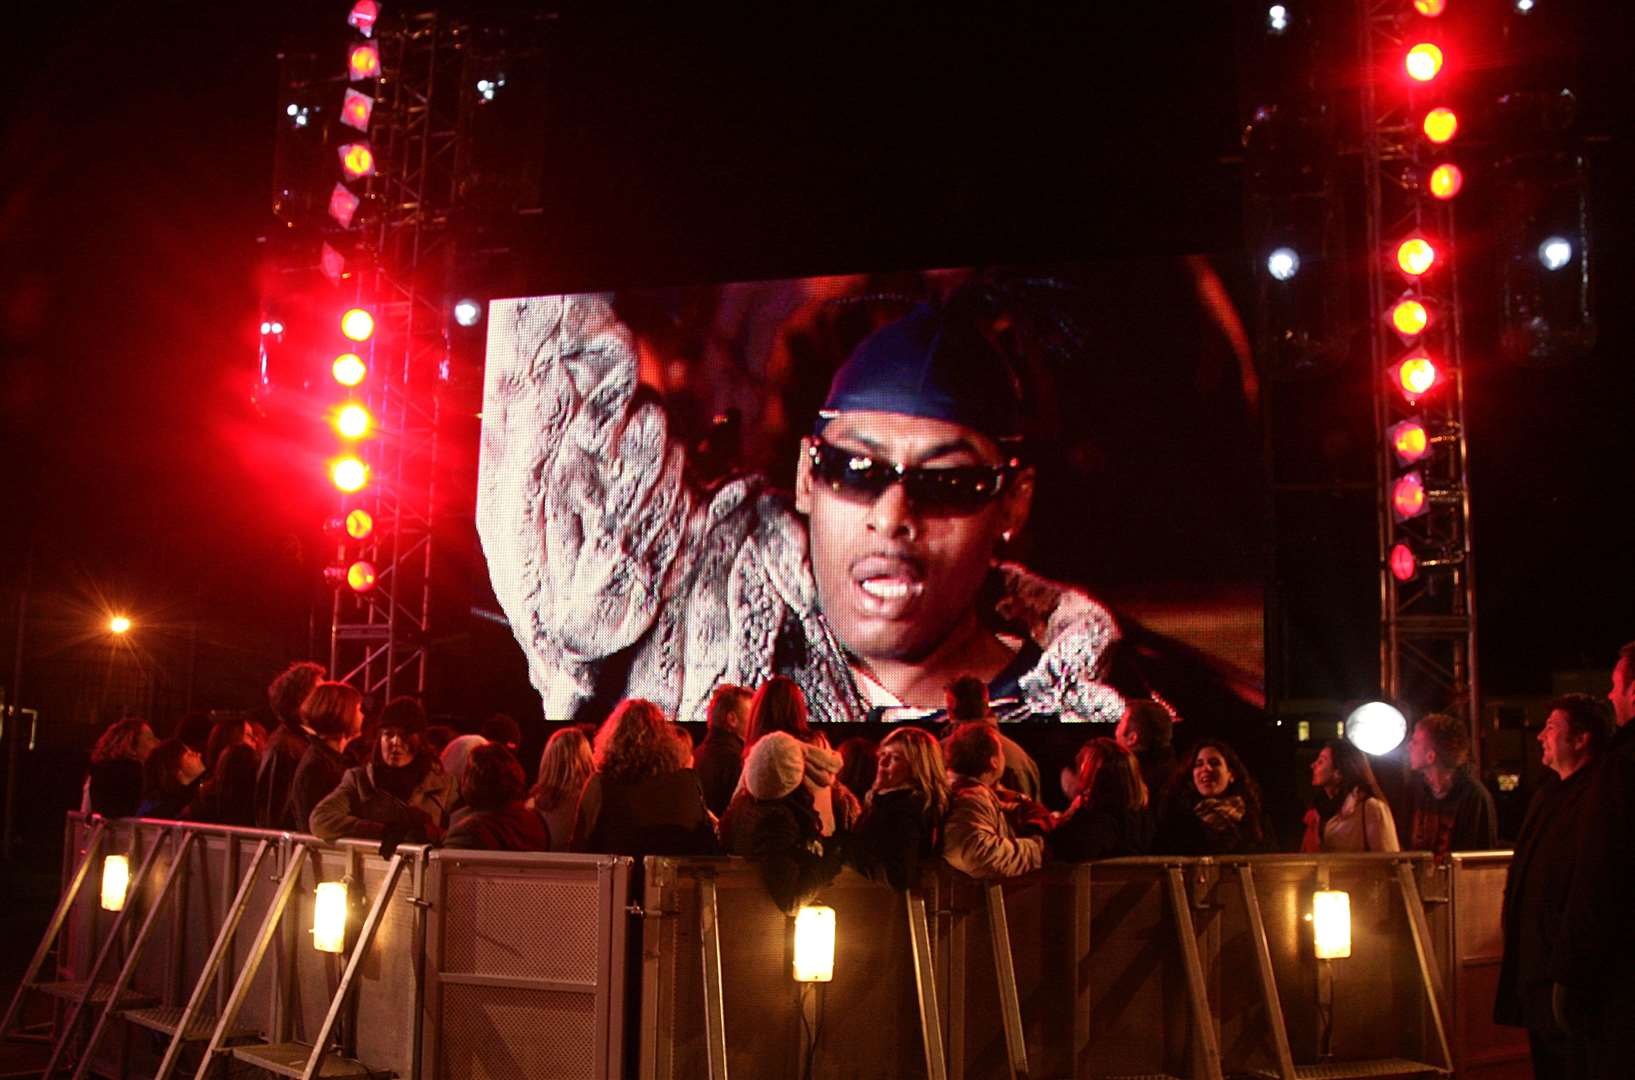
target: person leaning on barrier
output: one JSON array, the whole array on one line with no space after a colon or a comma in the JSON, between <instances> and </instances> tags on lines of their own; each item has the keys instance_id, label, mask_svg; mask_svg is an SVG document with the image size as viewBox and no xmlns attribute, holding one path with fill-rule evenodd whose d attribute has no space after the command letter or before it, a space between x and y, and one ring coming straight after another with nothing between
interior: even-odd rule
<instances>
[{"instance_id":1,"label":"person leaning on barrier","mask_svg":"<svg viewBox=\"0 0 1635 1080\"><path fill-rule=\"evenodd\" d=\"M1410 767L1419 775L1410 782L1408 813L1408 850L1428 850L1440 858L1452 851L1487 850L1497 848L1497 815L1491 794L1469 768L1469 736L1464 721L1446 714L1432 713L1421 718L1415 727L1408 749Z\"/></svg>"},{"instance_id":2,"label":"person leaning on barrier","mask_svg":"<svg viewBox=\"0 0 1635 1080\"><path fill-rule=\"evenodd\" d=\"M1265 819L1259 788L1233 749L1223 741L1208 738L1193 747L1187 765L1172 776L1160 806L1153 853L1171 855L1205 855L1254 853L1272 851L1275 839Z\"/></svg>"},{"instance_id":3,"label":"person leaning on barrier","mask_svg":"<svg viewBox=\"0 0 1635 1080\"><path fill-rule=\"evenodd\" d=\"M1528 1029L1535 1080L1582 1076L1584 1046L1558 1027L1552 1010L1552 985L1548 969L1558 939L1572 876L1582 811L1596 763L1610 738L1612 726L1603 705L1586 694L1572 694L1553 700L1540 736L1542 764L1559 779L1542 787L1530 800L1506 877L1501 921L1504 949L1494 1004L1494 1022Z\"/></svg>"},{"instance_id":4,"label":"person leaning on barrier","mask_svg":"<svg viewBox=\"0 0 1635 1080\"><path fill-rule=\"evenodd\" d=\"M1141 855L1150 849L1155 825L1148 807L1148 795L1136 756L1113 739L1102 737L1089 740L1078 756L1077 794L1049 834L1046 842L1051 857L1067 861L1084 861L1100 858Z\"/></svg>"},{"instance_id":5,"label":"person leaning on barrier","mask_svg":"<svg viewBox=\"0 0 1635 1080\"><path fill-rule=\"evenodd\" d=\"M347 769L338 787L314 807L309 818L310 832L329 842L344 837L380 840L382 857L387 856L401 843L436 843L442 840L455 796L454 784L435 757L422 747L419 737L426 725L425 713L413 699L399 698L382 711L368 764Z\"/></svg>"},{"instance_id":6,"label":"person leaning on barrier","mask_svg":"<svg viewBox=\"0 0 1635 1080\"><path fill-rule=\"evenodd\" d=\"M572 851L634 856L712 854L718 850L714 828L696 773L685 765L685 750L675 736L670 722L655 704L641 699L628 699L618 705L597 732L594 749L595 771L589 778L579 799L571 843Z\"/></svg>"},{"instance_id":7,"label":"person leaning on barrier","mask_svg":"<svg viewBox=\"0 0 1635 1080\"><path fill-rule=\"evenodd\" d=\"M1549 971L1554 982L1553 1009L1562 1026L1583 1040L1589 1061L1589 1075L1600 1080L1627 1077L1635 1052L1635 902L1635 641L1621 648L1608 694L1617 728L1591 778L1579 820L1579 836L1571 885Z\"/></svg>"},{"instance_id":8,"label":"person leaning on barrier","mask_svg":"<svg viewBox=\"0 0 1635 1080\"><path fill-rule=\"evenodd\" d=\"M722 822L723 845L728 853L758 860L768 894L783 911L792 912L838 874L842 864L842 838L823 835L813 797L815 791L807 759L814 752L830 753L804 743L786 731L769 732L753 744L745 762L742 781Z\"/></svg>"},{"instance_id":9,"label":"person leaning on barrier","mask_svg":"<svg viewBox=\"0 0 1635 1080\"><path fill-rule=\"evenodd\" d=\"M529 795L528 804L545 821L551 851L569 851L575 817L581 794L595 766L590 741L582 729L574 725L552 733L543 751L536 782Z\"/></svg>"},{"instance_id":10,"label":"person leaning on barrier","mask_svg":"<svg viewBox=\"0 0 1635 1080\"><path fill-rule=\"evenodd\" d=\"M950 807L944 826L943 857L950 866L974 878L995 878L1016 876L1036 869L1044 863L1046 834L1052 817L1042 806L996 785L1004 770L1004 758L996 727L978 720L959 725L944 745L950 781Z\"/></svg>"},{"instance_id":11,"label":"person leaning on barrier","mask_svg":"<svg viewBox=\"0 0 1635 1080\"><path fill-rule=\"evenodd\" d=\"M902 891L918 883L922 864L937 857L943 823L949 809L950 795L941 745L930 734L918 728L906 727L891 731L879 744L874 785L867 793L862 813L847 849L848 859L859 872L875 881L883 881Z\"/></svg>"},{"instance_id":12,"label":"person leaning on barrier","mask_svg":"<svg viewBox=\"0 0 1635 1080\"><path fill-rule=\"evenodd\" d=\"M245 742L223 746L201 785L189 815L189 820L218 824L248 827L254 827L254 785L259 756L255 748Z\"/></svg>"},{"instance_id":13,"label":"person leaning on barrier","mask_svg":"<svg viewBox=\"0 0 1635 1080\"><path fill-rule=\"evenodd\" d=\"M507 746L501 743L490 742L471 750L460 786L461 799L469 812L453 823L442 841L445 847L507 851L547 851L551 849L550 839L544 819L524 802L526 780L521 766Z\"/></svg>"},{"instance_id":14,"label":"person leaning on barrier","mask_svg":"<svg viewBox=\"0 0 1635 1080\"><path fill-rule=\"evenodd\" d=\"M315 686L301 705L300 713L304 730L310 734L310 741L296 769L289 787L290 819L297 823L307 823L315 807L339 786L348 767L343 757L343 747L358 736L363 723L363 697L356 688L341 682L321 682Z\"/></svg>"},{"instance_id":15,"label":"person leaning on barrier","mask_svg":"<svg viewBox=\"0 0 1635 1080\"><path fill-rule=\"evenodd\" d=\"M1348 741L1336 739L1327 741L1312 765L1313 786L1321 789L1328 804L1336 808L1325 821L1315 807L1306 814L1307 834L1302 843L1302 851L1343 852L1397 852L1400 847L1392 814L1364 753Z\"/></svg>"},{"instance_id":16,"label":"person leaning on barrier","mask_svg":"<svg viewBox=\"0 0 1635 1080\"><path fill-rule=\"evenodd\" d=\"M694 752L694 765L711 812L719 816L725 813L741 774L745 746L744 739L753 693L746 688L724 683L717 687L711 697L707 715L707 733Z\"/></svg>"},{"instance_id":17,"label":"person leaning on barrier","mask_svg":"<svg viewBox=\"0 0 1635 1080\"><path fill-rule=\"evenodd\" d=\"M133 816L141 804L144 784L143 769L145 761L159 741L146 721L138 717L124 717L109 726L100 736L91 753L82 809L110 818Z\"/></svg>"},{"instance_id":18,"label":"person leaning on barrier","mask_svg":"<svg viewBox=\"0 0 1635 1080\"><path fill-rule=\"evenodd\" d=\"M255 821L258 828L295 829L306 824L294 819L289 802L289 788L296 770L313 736L303 725L300 715L300 705L326 673L320 664L308 661L294 663L272 681L268 688L268 699L276 724L262 753L256 780Z\"/></svg>"}]
</instances>

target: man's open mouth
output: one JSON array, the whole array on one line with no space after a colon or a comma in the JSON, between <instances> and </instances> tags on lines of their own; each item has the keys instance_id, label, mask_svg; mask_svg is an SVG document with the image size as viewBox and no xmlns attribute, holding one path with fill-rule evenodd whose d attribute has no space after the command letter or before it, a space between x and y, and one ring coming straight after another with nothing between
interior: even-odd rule
<instances>
[{"instance_id":1,"label":"man's open mouth","mask_svg":"<svg viewBox=\"0 0 1635 1080\"><path fill-rule=\"evenodd\" d=\"M924 586L924 569L917 560L888 556L870 556L860 560L851 567L851 575L855 590L855 598L860 609L867 614L884 618L896 618L905 614L922 593Z\"/></svg>"}]
</instances>

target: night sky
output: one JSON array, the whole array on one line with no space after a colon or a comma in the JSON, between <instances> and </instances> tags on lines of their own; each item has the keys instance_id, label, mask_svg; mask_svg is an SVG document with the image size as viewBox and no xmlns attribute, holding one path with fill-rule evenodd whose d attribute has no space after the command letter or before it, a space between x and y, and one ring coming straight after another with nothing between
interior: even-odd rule
<instances>
[{"instance_id":1,"label":"night sky","mask_svg":"<svg viewBox=\"0 0 1635 1080\"><path fill-rule=\"evenodd\" d=\"M250 407L257 317L257 238L268 230L279 41L343 19L347 3L35 6L9 18L0 86L0 446L0 683L10 683L16 597L33 551L25 679L42 688L94 633L99 603L127 607L163 638L154 653L193 667L196 705L250 706L271 672L306 649L323 556L315 527L325 505L294 448L276 440ZM1166 30L1153 4L1126 15L972 15L777 17L768 14L627 16L565 7L544 130L558 167L545 180L548 246L529 283L543 287L661 284L790 274L1202 251L1226 262L1247 260L1233 155L1237 121L1232 26L1225 5ZM1599 345L1565 369L1528 370L1473 356L1468 369L1481 663L1489 693L1548 693L1552 669L1606 667L1615 647L1635 635L1635 584L1626 537L1635 371L1630 312L1632 180L1628 41L1606 3L1568 5L1589 126L1594 127ZM1134 311L1128 349L1164 329L1163 311Z\"/></svg>"}]
</instances>

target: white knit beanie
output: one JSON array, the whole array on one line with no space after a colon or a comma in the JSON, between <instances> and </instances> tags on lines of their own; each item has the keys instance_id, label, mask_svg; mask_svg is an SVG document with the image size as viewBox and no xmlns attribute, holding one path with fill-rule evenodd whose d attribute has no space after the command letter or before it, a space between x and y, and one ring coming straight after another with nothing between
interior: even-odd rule
<instances>
[{"instance_id":1,"label":"white knit beanie","mask_svg":"<svg viewBox=\"0 0 1635 1080\"><path fill-rule=\"evenodd\" d=\"M764 736L753 745L745 762L744 773L745 788L757 799L772 800L786 797L801 784L805 772L806 746L787 732L773 732Z\"/></svg>"}]
</instances>

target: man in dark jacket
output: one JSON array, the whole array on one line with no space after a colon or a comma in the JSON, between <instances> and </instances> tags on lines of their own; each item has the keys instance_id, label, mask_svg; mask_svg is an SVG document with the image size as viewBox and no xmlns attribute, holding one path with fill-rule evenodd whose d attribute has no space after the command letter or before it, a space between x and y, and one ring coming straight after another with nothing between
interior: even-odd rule
<instances>
[{"instance_id":1,"label":"man in dark jacket","mask_svg":"<svg viewBox=\"0 0 1635 1080\"><path fill-rule=\"evenodd\" d=\"M1576 853L1580 814L1596 762L1610 738L1611 724L1602 705L1586 694L1571 694L1553 701L1540 738L1543 764L1560 778L1538 791L1529 805L1506 880L1502 920L1504 951L1493 1015L1498 1024L1528 1028L1535 1080L1582 1076L1584 1047L1557 1026L1552 1012L1549 964L1559 935Z\"/></svg>"},{"instance_id":2,"label":"man in dark jacket","mask_svg":"<svg viewBox=\"0 0 1635 1080\"><path fill-rule=\"evenodd\" d=\"M708 724L706 735L693 754L693 766L704 792L706 804L718 818L724 815L738 783L741 772L744 747L743 734L746 727L753 695L747 688L730 684L721 684L713 693L707 714Z\"/></svg>"},{"instance_id":3,"label":"man in dark jacket","mask_svg":"<svg viewBox=\"0 0 1635 1080\"><path fill-rule=\"evenodd\" d=\"M299 710L303 701L325 674L325 669L319 664L308 661L295 663L274 679L268 688L269 704L274 715L276 726L262 755L257 772L254 807L256 825L263 828L306 830L305 823L296 823L289 809L289 791L295 772L312 741L312 734L302 724Z\"/></svg>"},{"instance_id":4,"label":"man in dark jacket","mask_svg":"<svg viewBox=\"0 0 1635 1080\"><path fill-rule=\"evenodd\" d=\"M1411 782L1408 811L1404 819L1409 826L1402 847L1406 850L1428 850L1440 857L1453 851L1490 850L1497 847L1496 812L1491 794L1468 770L1469 738L1463 721L1447 714L1429 713L1416 724L1409 746L1409 764L1419 777Z\"/></svg>"},{"instance_id":5,"label":"man in dark jacket","mask_svg":"<svg viewBox=\"0 0 1635 1080\"><path fill-rule=\"evenodd\" d=\"M1627 1077L1635 1045L1635 953L1635 770L1635 641L1621 648L1609 694L1617 729L1591 779L1580 816L1579 843L1560 937L1550 962L1550 973L1556 984L1553 1001L1558 1022L1585 1043L1591 1078Z\"/></svg>"}]
</instances>

